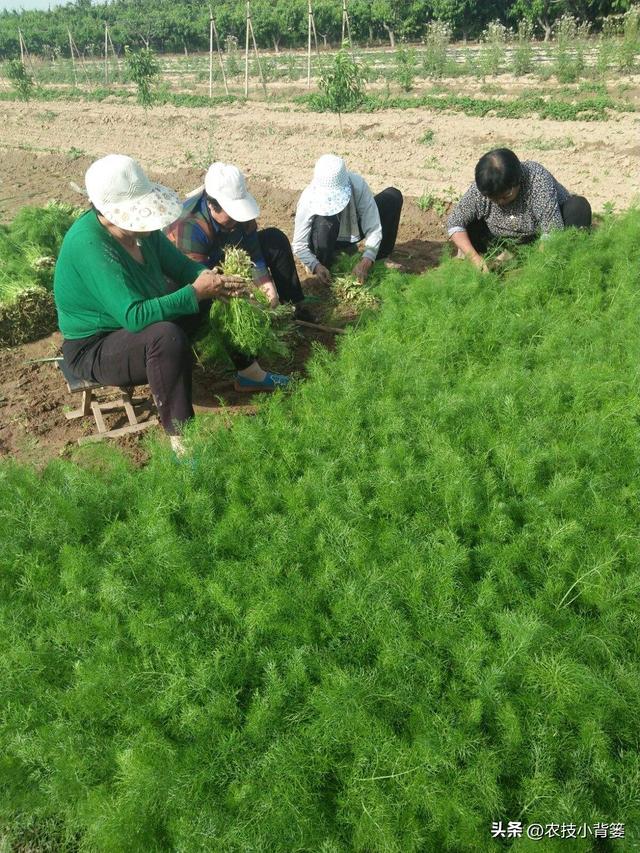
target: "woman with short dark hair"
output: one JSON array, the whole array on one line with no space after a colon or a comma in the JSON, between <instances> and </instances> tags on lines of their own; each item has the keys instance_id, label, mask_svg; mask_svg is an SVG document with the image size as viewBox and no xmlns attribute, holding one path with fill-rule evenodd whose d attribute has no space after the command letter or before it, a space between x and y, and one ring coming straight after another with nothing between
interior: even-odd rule
<instances>
[{"instance_id":1,"label":"woman with short dark hair","mask_svg":"<svg viewBox=\"0 0 640 853\"><path fill-rule=\"evenodd\" d=\"M483 256L491 245L505 239L528 244L538 237L546 237L552 230L573 227L587 228L591 225L591 207L584 197L573 195L563 186L540 164L534 161L521 162L513 151L504 147L487 152L478 162L475 169L475 181L457 204L448 219L448 234L461 255L468 257L476 266L485 269Z\"/></svg>"}]
</instances>

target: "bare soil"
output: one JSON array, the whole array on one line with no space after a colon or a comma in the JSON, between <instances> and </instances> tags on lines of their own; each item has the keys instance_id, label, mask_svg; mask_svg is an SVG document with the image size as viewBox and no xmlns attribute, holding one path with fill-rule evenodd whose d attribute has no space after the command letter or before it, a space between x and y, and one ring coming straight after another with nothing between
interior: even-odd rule
<instances>
[{"instance_id":1,"label":"bare soil","mask_svg":"<svg viewBox=\"0 0 640 853\"><path fill-rule=\"evenodd\" d=\"M408 271L421 272L439 262L445 241L443 203L461 193L471 181L475 162L482 152L501 143L514 148L524 158L540 159L568 188L586 194L597 211L608 201L623 209L635 199L640 185L639 118L623 113L606 123L484 119L414 110L344 115L342 136L334 115L308 113L290 105L255 103L203 109L160 107L147 111L132 105L61 102L24 104L0 101L0 221L8 221L25 204L43 204L52 198L82 205L85 200L71 188L71 181L82 186L85 169L95 158L116 151L136 156L154 178L185 194L199 185L208 163L218 159L234 162L242 167L262 208L261 226L278 226L291 235L297 195L309 180L316 157L331 150L345 157L351 168L366 176L374 191L395 184L406 196L395 259ZM80 436L94 431L89 420L67 421L64 409L76 406L54 364L28 362L58 354L61 338L56 334L35 343L0 352L0 455L39 464L71 451ZM198 412L248 404L247 395L234 395L221 374L195 369L194 400ZM304 330L291 365L272 365L302 373L313 338L333 347L333 336ZM120 444L136 463L143 463L146 455L140 438L130 437ZM443 201L438 213L420 210L416 200L426 192ZM322 288L301 270L305 290L322 296ZM427 146L419 141L431 130L433 139Z\"/></svg>"}]
</instances>

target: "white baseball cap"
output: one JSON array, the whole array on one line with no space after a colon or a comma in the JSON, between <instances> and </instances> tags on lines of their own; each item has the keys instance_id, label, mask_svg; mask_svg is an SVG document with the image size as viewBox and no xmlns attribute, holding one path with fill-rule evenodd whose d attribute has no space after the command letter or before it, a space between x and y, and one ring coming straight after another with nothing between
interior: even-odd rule
<instances>
[{"instance_id":1,"label":"white baseball cap","mask_svg":"<svg viewBox=\"0 0 640 853\"><path fill-rule=\"evenodd\" d=\"M237 167L221 162L215 162L209 168L205 177L205 191L210 198L214 198L228 215L238 222L245 222L257 218L260 212L260 208L255 199L247 190L245 177Z\"/></svg>"},{"instance_id":2,"label":"white baseball cap","mask_svg":"<svg viewBox=\"0 0 640 853\"><path fill-rule=\"evenodd\" d=\"M96 209L110 222L120 228L138 232L149 232L162 229L174 222L180 216L182 208L178 195L170 189L159 184L151 182L137 161L125 155L110 154L92 163L85 175L85 184L88 197Z\"/></svg>"},{"instance_id":3,"label":"white baseball cap","mask_svg":"<svg viewBox=\"0 0 640 853\"><path fill-rule=\"evenodd\" d=\"M310 203L316 215L331 216L342 211L350 201L352 189L346 165L343 159L333 154L327 154L320 157L315 164L313 180L309 186Z\"/></svg>"}]
</instances>

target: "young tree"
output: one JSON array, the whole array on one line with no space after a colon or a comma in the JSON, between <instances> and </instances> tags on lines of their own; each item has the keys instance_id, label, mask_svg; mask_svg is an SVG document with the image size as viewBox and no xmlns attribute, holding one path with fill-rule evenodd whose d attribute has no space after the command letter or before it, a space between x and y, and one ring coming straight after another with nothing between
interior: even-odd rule
<instances>
[{"instance_id":1,"label":"young tree","mask_svg":"<svg viewBox=\"0 0 640 853\"><path fill-rule=\"evenodd\" d=\"M359 62L352 57L348 47L343 46L322 74L319 81L319 85L322 95L321 101L324 109L337 113L341 132L342 130L341 113L355 109L362 103L364 96L364 72Z\"/></svg>"},{"instance_id":2,"label":"young tree","mask_svg":"<svg viewBox=\"0 0 640 853\"><path fill-rule=\"evenodd\" d=\"M6 71L9 81L21 100L29 101L35 85L33 77L27 70L23 62L19 59L11 59L7 64Z\"/></svg>"},{"instance_id":3,"label":"young tree","mask_svg":"<svg viewBox=\"0 0 640 853\"><path fill-rule=\"evenodd\" d=\"M127 46L125 50L125 61L128 74L137 87L137 100L146 110L153 102L153 84L160 71L160 65L151 48L144 48L138 51L133 51Z\"/></svg>"}]
</instances>

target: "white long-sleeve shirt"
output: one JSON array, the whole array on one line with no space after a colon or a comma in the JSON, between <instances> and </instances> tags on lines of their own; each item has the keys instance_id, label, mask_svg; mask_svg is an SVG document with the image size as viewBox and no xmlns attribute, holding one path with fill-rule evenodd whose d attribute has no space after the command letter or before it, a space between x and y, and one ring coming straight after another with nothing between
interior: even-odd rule
<instances>
[{"instance_id":1,"label":"white long-sleeve shirt","mask_svg":"<svg viewBox=\"0 0 640 853\"><path fill-rule=\"evenodd\" d=\"M375 262L382 239L382 228L378 210L373 194L366 181L360 176L352 172L347 172L353 189L349 203L339 214L340 229L338 241L357 243L364 238L365 244L363 256ZM303 190L296 209L295 224L292 246L293 252L312 273L319 262L310 248L310 242L312 223L315 216L313 200L314 188L310 185Z\"/></svg>"}]
</instances>

